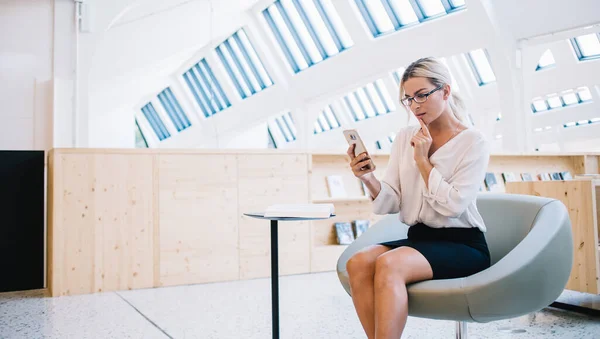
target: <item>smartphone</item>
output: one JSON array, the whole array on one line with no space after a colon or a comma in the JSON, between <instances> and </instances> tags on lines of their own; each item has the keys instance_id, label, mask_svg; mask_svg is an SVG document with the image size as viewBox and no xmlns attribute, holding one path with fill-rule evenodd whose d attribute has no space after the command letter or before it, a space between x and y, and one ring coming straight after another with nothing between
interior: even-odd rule
<instances>
[{"instance_id":1,"label":"smartphone","mask_svg":"<svg viewBox=\"0 0 600 339\"><path fill-rule=\"evenodd\" d=\"M343 132L346 139L349 145L355 144L356 145L354 150L355 156L357 156L362 153L367 153L368 156L368 154L367 150L364 144L357 131L353 129L348 129L350 130L344 130Z\"/></svg>"}]
</instances>

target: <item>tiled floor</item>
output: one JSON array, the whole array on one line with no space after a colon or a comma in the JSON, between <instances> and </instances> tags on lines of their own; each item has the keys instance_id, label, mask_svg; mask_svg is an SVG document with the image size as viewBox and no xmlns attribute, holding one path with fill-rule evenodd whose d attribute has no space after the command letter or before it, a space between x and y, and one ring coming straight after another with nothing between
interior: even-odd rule
<instances>
[{"instance_id":1,"label":"tiled floor","mask_svg":"<svg viewBox=\"0 0 600 339\"><path fill-rule=\"evenodd\" d=\"M44 291L0 294L0 338L203 338L271 338L270 279L253 280L141 290L70 297L52 298L44 297ZM280 284L281 338L365 338L352 306L351 300L340 286L335 273L283 276ZM469 338L600 338L600 319L560 310L549 308L537 313L509 320L483 324L469 324ZM403 338L453 338L454 322L432 320L410 317ZM580 302L580 294L565 292L559 301ZM600 308L600 298L596 296L585 296L586 305Z\"/></svg>"}]
</instances>

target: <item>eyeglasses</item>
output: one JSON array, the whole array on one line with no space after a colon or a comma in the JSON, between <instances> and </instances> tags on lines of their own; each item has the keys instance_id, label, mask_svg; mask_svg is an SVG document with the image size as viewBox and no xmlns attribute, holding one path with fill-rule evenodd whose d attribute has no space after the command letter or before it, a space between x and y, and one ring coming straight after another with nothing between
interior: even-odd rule
<instances>
[{"instance_id":1,"label":"eyeglasses","mask_svg":"<svg viewBox=\"0 0 600 339\"><path fill-rule=\"evenodd\" d=\"M401 100L402 104L408 107L411 106L413 101L418 103L422 103L426 102L429 96L443 87L443 85L441 85L436 88L426 93L417 94L416 96L412 97L407 97Z\"/></svg>"}]
</instances>

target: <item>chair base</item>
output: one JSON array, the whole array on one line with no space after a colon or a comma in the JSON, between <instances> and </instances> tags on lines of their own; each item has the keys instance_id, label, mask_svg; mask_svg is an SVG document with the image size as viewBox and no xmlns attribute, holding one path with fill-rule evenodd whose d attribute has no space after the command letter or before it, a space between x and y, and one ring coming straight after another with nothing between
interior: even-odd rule
<instances>
[{"instance_id":1,"label":"chair base","mask_svg":"<svg viewBox=\"0 0 600 339\"><path fill-rule=\"evenodd\" d=\"M467 322L461 321L457 321L456 324L456 339L467 339Z\"/></svg>"}]
</instances>

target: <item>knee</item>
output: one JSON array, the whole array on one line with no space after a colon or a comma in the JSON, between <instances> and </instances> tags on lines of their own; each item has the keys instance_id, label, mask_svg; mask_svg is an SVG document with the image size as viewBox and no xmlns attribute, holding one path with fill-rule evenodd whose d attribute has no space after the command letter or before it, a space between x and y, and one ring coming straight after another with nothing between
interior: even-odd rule
<instances>
[{"instance_id":1,"label":"knee","mask_svg":"<svg viewBox=\"0 0 600 339\"><path fill-rule=\"evenodd\" d=\"M358 252L351 257L348 261L346 267L348 274L349 278L352 280L358 277L371 274L370 275L374 274L374 264L375 264L368 254L364 252Z\"/></svg>"},{"instance_id":2,"label":"knee","mask_svg":"<svg viewBox=\"0 0 600 339\"><path fill-rule=\"evenodd\" d=\"M392 284L397 284L404 281L404 275L403 273L405 269L401 258L395 258L389 255L383 254L378 257L375 264L375 280L376 284L382 287Z\"/></svg>"}]
</instances>

